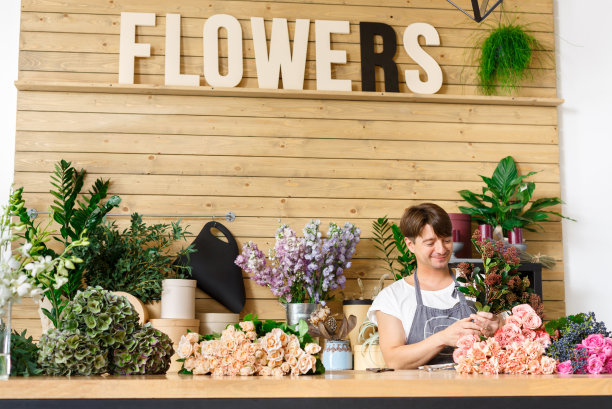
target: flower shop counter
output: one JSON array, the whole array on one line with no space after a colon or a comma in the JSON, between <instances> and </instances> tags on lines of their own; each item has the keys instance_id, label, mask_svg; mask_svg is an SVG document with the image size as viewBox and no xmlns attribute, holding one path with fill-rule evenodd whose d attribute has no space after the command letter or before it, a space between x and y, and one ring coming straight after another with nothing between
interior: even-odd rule
<instances>
[{"instance_id":1,"label":"flower shop counter","mask_svg":"<svg viewBox=\"0 0 612 409\"><path fill-rule=\"evenodd\" d=\"M377 373L362 371L337 371L315 376L287 377L233 377L189 376L170 374L165 376L97 377L48 377L14 378L0 383L0 408L111 408L115 409L147 406L151 408L180 408L203 407L226 408L262 407L268 408L320 408L349 406L353 409L378 407L393 408L449 407L489 408L494 405L499 408L513 407L566 408L593 405L597 407L612 407L612 375L501 375L493 376L457 374L453 371L426 372L420 371L401 371Z\"/></svg>"}]
</instances>

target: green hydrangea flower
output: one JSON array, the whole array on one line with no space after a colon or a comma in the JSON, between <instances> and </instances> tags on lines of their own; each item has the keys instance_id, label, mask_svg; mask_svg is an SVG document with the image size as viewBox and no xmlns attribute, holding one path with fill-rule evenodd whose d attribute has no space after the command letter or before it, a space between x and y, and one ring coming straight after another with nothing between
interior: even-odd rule
<instances>
[{"instance_id":1,"label":"green hydrangea flower","mask_svg":"<svg viewBox=\"0 0 612 409\"><path fill-rule=\"evenodd\" d=\"M166 334L152 327L151 324L146 324L140 329L133 333L130 339L114 350L110 364L110 372L114 374L130 375L135 374L165 374L169 368L171 361L171 357L174 353L171 340Z\"/></svg>"},{"instance_id":2,"label":"green hydrangea flower","mask_svg":"<svg viewBox=\"0 0 612 409\"><path fill-rule=\"evenodd\" d=\"M101 348L98 343L78 330L74 331L51 329L47 333L42 335L39 344L39 355L38 362L44 373L48 375L82 375L86 376L107 373L108 361L108 353L106 349Z\"/></svg>"}]
</instances>

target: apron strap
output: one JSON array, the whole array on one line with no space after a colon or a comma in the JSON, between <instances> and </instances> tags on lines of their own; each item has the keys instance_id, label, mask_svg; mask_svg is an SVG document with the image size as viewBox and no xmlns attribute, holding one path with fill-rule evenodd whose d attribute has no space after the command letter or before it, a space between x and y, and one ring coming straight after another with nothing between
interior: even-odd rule
<instances>
[{"instance_id":1,"label":"apron strap","mask_svg":"<svg viewBox=\"0 0 612 409\"><path fill-rule=\"evenodd\" d=\"M469 312L469 308L465 298L462 293L458 290L459 284L456 279L453 273L451 268L449 266L449 272L454 282L454 287L452 295L451 294L452 298L458 298L461 306L465 308ZM418 280L417 271L415 271L414 276L415 291L416 295L417 306L423 305L422 296L420 288L420 285Z\"/></svg>"},{"instance_id":2,"label":"apron strap","mask_svg":"<svg viewBox=\"0 0 612 409\"><path fill-rule=\"evenodd\" d=\"M420 286L417 275L417 271L415 270L414 276L415 292L416 295L417 307L423 305L422 297L421 293Z\"/></svg>"}]
</instances>

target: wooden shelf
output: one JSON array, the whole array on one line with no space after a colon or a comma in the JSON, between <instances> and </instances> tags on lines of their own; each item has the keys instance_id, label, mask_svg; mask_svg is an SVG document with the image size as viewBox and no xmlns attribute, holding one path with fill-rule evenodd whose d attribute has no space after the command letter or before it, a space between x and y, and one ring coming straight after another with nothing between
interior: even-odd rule
<instances>
[{"instance_id":1,"label":"wooden shelf","mask_svg":"<svg viewBox=\"0 0 612 409\"><path fill-rule=\"evenodd\" d=\"M12 378L8 381L0 383L0 399L185 399L268 398L383 398L501 397L590 396L612 396L612 375L589 376L585 375L562 376L558 375L462 375L452 371L426 372L413 370L377 373L362 371L336 371L317 376L285 377L232 377L186 376L174 374L163 376L53 377Z\"/></svg>"},{"instance_id":2,"label":"wooden shelf","mask_svg":"<svg viewBox=\"0 0 612 409\"><path fill-rule=\"evenodd\" d=\"M366 92L339 92L308 90L279 90L244 88L217 88L205 86L198 87L166 86L139 84L130 85L110 83L53 82L33 81L15 81L15 87L21 91L78 92L116 93L199 96L218 96L264 98L311 99L332 100L380 101L395 102L413 102L455 104L501 105L522 106L540 106L555 107L563 103L564 99L554 98L528 97L496 96L448 95L440 94L426 95L407 93Z\"/></svg>"}]
</instances>

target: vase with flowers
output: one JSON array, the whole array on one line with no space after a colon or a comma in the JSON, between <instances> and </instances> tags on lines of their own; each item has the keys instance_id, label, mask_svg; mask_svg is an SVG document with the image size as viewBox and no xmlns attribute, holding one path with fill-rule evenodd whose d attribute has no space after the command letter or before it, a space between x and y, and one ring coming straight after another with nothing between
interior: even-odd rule
<instances>
[{"instance_id":1,"label":"vase with flowers","mask_svg":"<svg viewBox=\"0 0 612 409\"><path fill-rule=\"evenodd\" d=\"M529 288L530 283L527 277L521 278L518 269L520 262L517 249L513 247L505 247L503 241L494 241L481 237L480 231L476 230L472 237L472 242L481 256L483 263L483 270L468 263L460 263L458 267L460 274L456 281L465 284L459 287L459 291L474 299L474 304L478 311L484 311L498 314L510 310L514 306L520 304L530 304L539 316L543 316L543 309L540 297Z\"/></svg>"},{"instance_id":2,"label":"vase with flowers","mask_svg":"<svg viewBox=\"0 0 612 409\"><path fill-rule=\"evenodd\" d=\"M331 299L333 290L344 289L346 280L344 273L351 265L351 260L360 237L360 229L348 222L342 228L333 222L329 224L327 237L323 238L319 228L320 220L312 220L303 228L303 237L298 237L294 230L284 223L277 230L274 248L270 249L268 257L251 241L244 244L242 252L235 261L257 284L270 288L273 294L278 297L281 303L287 305L287 316L289 325L296 324L301 319L307 320L319 303L324 303Z\"/></svg>"}]
</instances>

